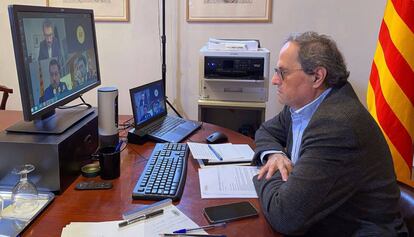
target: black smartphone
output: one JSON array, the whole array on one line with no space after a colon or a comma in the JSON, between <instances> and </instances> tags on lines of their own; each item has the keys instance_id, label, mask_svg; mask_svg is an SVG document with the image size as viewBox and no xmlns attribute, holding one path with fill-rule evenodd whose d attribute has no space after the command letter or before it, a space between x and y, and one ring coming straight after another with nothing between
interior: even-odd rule
<instances>
[{"instance_id":1,"label":"black smartphone","mask_svg":"<svg viewBox=\"0 0 414 237\"><path fill-rule=\"evenodd\" d=\"M250 202L244 201L245 202L240 202L227 204L223 205L209 207L203 208L203 212L210 224L211 223L216 223L225 222L258 215L258 213L254 206Z\"/></svg>"}]
</instances>

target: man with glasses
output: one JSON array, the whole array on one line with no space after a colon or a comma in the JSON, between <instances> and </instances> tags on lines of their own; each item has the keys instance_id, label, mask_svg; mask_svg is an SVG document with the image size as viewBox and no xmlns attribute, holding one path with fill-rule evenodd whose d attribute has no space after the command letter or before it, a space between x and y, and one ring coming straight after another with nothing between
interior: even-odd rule
<instances>
[{"instance_id":1,"label":"man with glasses","mask_svg":"<svg viewBox=\"0 0 414 237\"><path fill-rule=\"evenodd\" d=\"M285 105L283 109L277 116L263 123L256 133L255 139L256 145L254 162L262 166L259 173L253 179L265 216L275 230L284 234L314 236L399 236L408 233L399 211L398 204L400 192L397 185L390 151L381 131L375 121L360 102L351 85L347 80L349 75L342 55L338 49L335 42L328 37L314 32L306 32L301 34L293 34L286 41L280 52L272 83L277 86L277 95L279 102Z\"/></svg>"},{"instance_id":2,"label":"man with glasses","mask_svg":"<svg viewBox=\"0 0 414 237\"><path fill-rule=\"evenodd\" d=\"M51 21L47 19L43 22L42 27L42 28L44 39L44 40L40 42L38 59L39 61L45 59L51 58L53 57L57 58L61 57L59 40L55 37L54 31L54 27Z\"/></svg>"}]
</instances>

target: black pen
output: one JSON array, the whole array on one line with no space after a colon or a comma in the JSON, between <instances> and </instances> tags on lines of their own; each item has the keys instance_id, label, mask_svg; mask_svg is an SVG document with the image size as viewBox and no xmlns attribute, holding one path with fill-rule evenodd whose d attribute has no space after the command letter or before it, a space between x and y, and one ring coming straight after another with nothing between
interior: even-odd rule
<instances>
[{"instance_id":1,"label":"black pen","mask_svg":"<svg viewBox=\"0 0 414 237\"><path fill-rule=\"evenodd\" d=\"M219 153L215 150L214 149L210 144L207 144L209 149L211 150L218 160L223 161L223 159Z\"/></svg>"},{"instance_id":2,"label":"black pen","mask_svg":"<svg viewBox=\"0 0 414 237\"><path fill-rule=\"evenodd\" d=\"M124 227L133 223L138 222L138 221L147 219L163 214L164 210L162 209L143 215L139 216L135 218L134 218L121 222L118 224L120 228L123 227Z\"/></svg>"}]
</instances>

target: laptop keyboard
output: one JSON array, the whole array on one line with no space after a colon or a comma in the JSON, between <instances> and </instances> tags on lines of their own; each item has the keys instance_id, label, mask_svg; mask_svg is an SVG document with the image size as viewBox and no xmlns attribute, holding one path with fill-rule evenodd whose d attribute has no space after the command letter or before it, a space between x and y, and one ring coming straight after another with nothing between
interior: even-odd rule
<instances>
[{"instance_id":1,"label":"laptop keyboard","mask_svg":"<svg viewBox=\"0 0 414 237\"><path fill-rule=\"evenodd\" d=\"M132 195L133 199L154 200L160 200L170 198L175 201L181 198L186 179L187 167L187 158L189 154L188 144L183 143L157 143L151 155L145 168L135 186Z\"/></svg>"},{"instance_id":2,"label":"laptop keyboard","mask_svg":"<svg viewBox=\"0 0 414 237\"><path fill-rule=\"evenodd\" d=\"M165 118L159 120L150 126L149 127L145 127L143 130L146 134L150 134L159 137L170 131L175 127L183 123L185 123L185 120L178 118L170 116L166 116Z\"/></svg>"}]
</instances>

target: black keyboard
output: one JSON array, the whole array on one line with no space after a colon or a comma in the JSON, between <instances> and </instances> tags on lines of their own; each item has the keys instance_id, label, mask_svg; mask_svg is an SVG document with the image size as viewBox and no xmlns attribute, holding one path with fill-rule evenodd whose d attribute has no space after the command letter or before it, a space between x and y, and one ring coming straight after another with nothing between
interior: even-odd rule
<instances>
[{"instance_id":1,"label":"black keyboard","mask_svg":"<svg viewBox=\"0 0 414 237\"><path fill-rule=\"evenodd\" d=\"M151 126L147 127L146 126L143 130L146 134L150 134L156 136L161 136L170 131L175 127L183 123L185 123L185 120L178 118L170 116L165 116L165 117L152 124Z\"/></svg>"},{"instance_id":2,"label":"black keyboard","mask_svg":"<svg viewBox=\"0 0 414 237\"><path fill-rule=\"evenodd\" d=\"M149 159L145 168L134 187L132 195L133 199L152 200L160 200L170 198L175 201L181 198L185 184L187 168L187 159L189 152L188 145L184 143L157 143Z\"/></svg>"}]
</instances>

